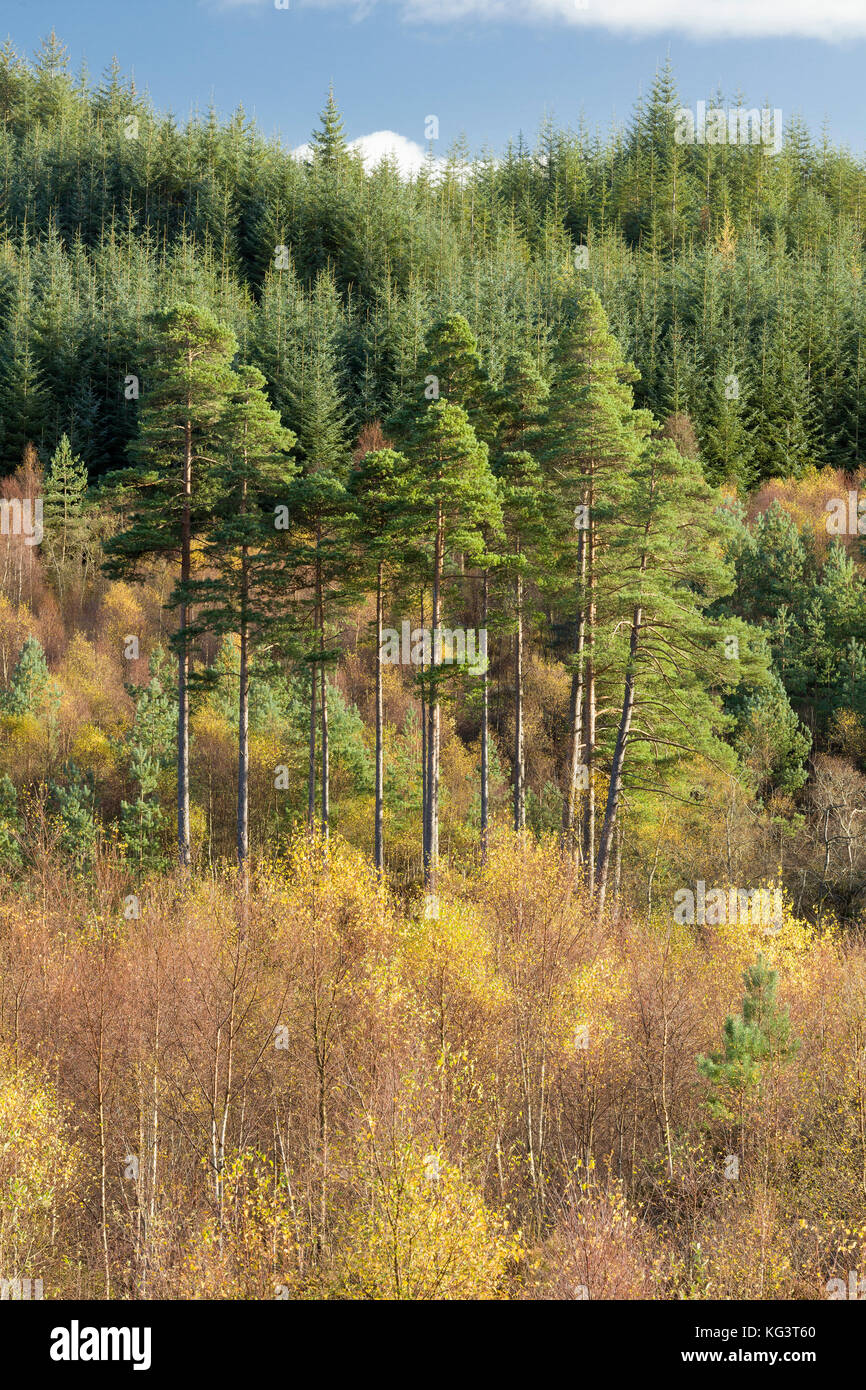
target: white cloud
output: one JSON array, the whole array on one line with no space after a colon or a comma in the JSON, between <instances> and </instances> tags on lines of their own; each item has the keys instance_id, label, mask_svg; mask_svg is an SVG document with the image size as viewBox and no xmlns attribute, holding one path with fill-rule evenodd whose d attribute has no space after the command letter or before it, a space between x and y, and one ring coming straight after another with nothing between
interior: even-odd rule
<instances>
[{"instance_id":1,"label":"white cloud","mask_svg":"<svg viewBox=\"0 0 866 1390\"><path fill-rule=\"evenodd\" d=\"M425 150L420 144L398 133L388 130L371 133L349 142L349 148L359 150L367 170L374 168L385 157L395 161L402 176L407 177L417 174L426 161ZM307 159L310 155L310 145L304 144L294 149L292 153L297 159ZM440 159L433 159L432 164L438 168L441 164Z\"/></svg>"},{"instance_id":2,"label":"white cloud","mask_svg":"<svg viewBox=\"0 0 866 1390\"><path fill-rule=\"evenodd\" d=\"M361 18L379 3L392 3L406 20L442 24L468 19L521 23L555 23L602 29L626 35L676 32L699 38L742 37L802 37L827 41L866 37L866 0L290 0L291 8L347 8L354 18ZM257 4L273 6L274 0L221 0L223 7L242 8Z\"/></svg>"},{"instance_id":3,"label":"white cloud","mask_svg":"<svg viewBox=\"0 0 866 1390\"><path fill-rule=\"evenodd\" d=\"M822 39L866 36L866 4L861 0L750 0L402 0L407 17L439 22L467 18L556 21L630 34L642 34L675 31L699 37L723 37L799 36Z\"/></svg>"}]
</instances>

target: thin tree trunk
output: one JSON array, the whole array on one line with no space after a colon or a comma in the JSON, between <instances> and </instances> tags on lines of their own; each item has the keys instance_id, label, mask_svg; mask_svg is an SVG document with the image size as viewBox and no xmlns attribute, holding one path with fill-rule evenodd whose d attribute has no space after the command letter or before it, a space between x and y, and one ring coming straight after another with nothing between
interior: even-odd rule
<instances>
[{"instance_id":1,"label":"thin tree trunk","mask_svg":"<svg viewBox=\"0 0 866 1390\"><path fill-rule=\"evenodd\" d=\"M594 660L596 607L595 600L595 550L594 527L590 510L590 526L588 534L587 574L589 589L586 642L587 651L585 692L585 750L584 759L586 768L587 790L584 813L583 840L583 857L587 879L587 887L592 894L595 887L595 799L594 770L597 714L595 665Z\"/></svg>"},{"instance_id":2,"label":"thin tree trunk","mask_svg":"<svg viewBox=\"0 0 866 1390\"><path fill-rule=\"evenodd\" d=\"M191 862L189 800L189 652L186 634L187 620L187 605L185 601L179 606L180 638L181 643L178 660L178 727L177 774L178 838L179 864L182 871L188 872ZM191 499L192 431L191 422L188 418L185 425L185 441L183 471L183 498L181 552L181 585L189 584L191 572Z\"/></svg>"},{"instance_id":3,"label":"thin tree trunk","mask_svg":"<svg viewBox=\"0 0 866 1390\"><path fill-rule=\"evenodd\" d=\"M240 644L239 693L237 815L237 848L240 889L245 900L249 887L248 859L249 851L249 677L248 654L248 616L249 562L248 547L244 544L241 548L241 576L239 638ZM241 503L241 515L246 513L246 480L243 481Z\"/></svg>"},{"instance_id":4,"label":"thin tree trunk","mask_svg":"<svg viewBox=\"0 0 866 1390\"><path fill-rule=\"evenodd\" d=\"M321 679L322 771L321 800L321 828L323 840L327 842L329 835L329 762L327 676L324 660L321 665ZM322 637L324 643L324 631Z\"/></svg>"},{"instance_id":5,"label":"thin tree trunk","mask_svg":"<svg viewBox=\"0 0 866 1390\"><path fill-rule=\"evenodd\" d=\"M315 831L316 784L316 743L317 721L317 664L314 659L310 665L311 690L310 697L309 754L308 769L308 810L307 817L308 833L312 837Z\"/></svg>"},{"instance_id":6,"label":"thin tree trunk","mask_svg":"<svg viewBox=\"0 0 866 1390\"><path fill-rule=\"evenodd\" d=\"M105 1297L110 1300L112 1291L108 1236L107 1185L107 1155L104 1070L104 1001L101 996L100 1002L99 1031L97 1061L97 1089L100 1159L100 1220L105 1280ZM104 972L101 984L101 991L105 992ZM103 956L103 973L105 945L103 940L102 946Z\"/></svg>"},{"instance_id":7,"label":"thin tree trunk","mask_svg":"<svg viewBox=\"0 0 866 1390\"><path fill-rule=\"evenodd\" d=\"M489 795L489 691L488 666L486 660L482 677L481 766L481 819L480 838L481 860L482 864L486 863L488 846ZM488 618L489 578L486 570L483 575L482 594L482 627L486 633Z\"/></svg>"},{"instance_id":8,"label":"thin tree trunk","mask_svg":"<svg viewBox=\"0 0 866 1390\"><path fill-rule=\"evenodd\" d=\"M441 642L440 622L441 600L441 576L443 560L443 518L440 504L437 513L433 579L432 616L431 688L429 698L428 733L427 841L425 867L425 887L429 895L435 895L438 871L438 810L440 731L440 703L437 679Z\"/></svg>"},{"instance_id":9,"label":"thin tree trunk","mask_svg":"<svg viewBox=\"0 0 866 1390\"><path fill-rule=\"evenodd\" d=\"M634 611L630 640L629 661L625 684L622 711L614 750L606 809L600 838L596 876L597 903L599 913L604 907L611 845L622 787L622 771L633 713L635 696L635 666L640 637L643 610L639 604Z\"/></svg>"},{"instance_id":10,"label":"thin tree trunk","mask_svg":"<svg viewBox=\"0 0 866 1390\"><path fill-rule=\"evenodd\" d=\"M239 873L242 891L246 894L248 890L249 818L249 682L247 621L242 609L240 628L239 720L238 781L237 828L237 849ZM242 564L246 563L245 557Z\"/></svg>"},{"instance_id":11,"label":"thin tree trunk","mask_svg":"<svg viewBox=\"0 0 866 1390\"><path fill-rule=\"evenodd\" d=\"M422 863L426 866L427 861L428 831L428 807L427 728L427 699L424 681L425 677L425 670L422 645L421 678L421 725L422 755ZM424 627L424 593L422 587L420 606L420 629L423 635Z\"/></svg>"},{"instance_id":12,"label":"thin tree trunk","mask_svg":"<svg viewBox=\"0 0 866 1390\"><path fill-rule=\"evenodd\" d=\"M586 572L586 533L582 528L578 538L578 563L580 603L575 622L574 650L575 666L572 674L569 725L569 751L566 794L563 804L563 848L572 854L576 853L575 821L582 748L583 686L584 671L583 662L586 634L586 619L584 599L584 591Z\"/></svg>"},{"instance_id":13,"label":"thin tree trunk","mask_svg":"<svg viewBox=\"0 0 866 1390\"><path fill-rule=\"evenodd\" d=\"M383 616L383 564L380 560L377 575L376 621L375 749L375 802L374 825L374 858L377 871L381 875L384 867L383 854L383 681L382 654Z\"/></svg>"},{"instance_id":14,"label":"thin tree trunk","mask_svg":"<svg viewBox=\"0 0 866 1390\"><path fill-rule=\"evenodd\" d=\"M516 581L515 683L514 826L515 832L519 834L525 829L525 777L524 754L523 691L523 584L522 575L518 573Z\"/></svg>"}]
</instances>

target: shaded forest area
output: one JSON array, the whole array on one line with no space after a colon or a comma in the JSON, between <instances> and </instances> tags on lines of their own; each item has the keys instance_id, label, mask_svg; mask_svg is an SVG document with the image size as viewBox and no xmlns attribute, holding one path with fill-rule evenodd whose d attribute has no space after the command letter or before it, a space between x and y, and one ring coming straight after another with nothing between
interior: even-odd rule
<instances>
[{"instance_id":1,"label":"shaded forest area","mask_svg":"<svg viewBox=\"0 0 866 1390\"><path fill-rule=\"evenodd\" d=\"M0 1275L43 1280L48 1297L399 1298L823 1298L848 1285L866 1241L866 854L866 598L859 505L864 164L789 118L781 147L678 144L674 75L662 70L626 128L603 136L544 124L537 143L479 159L460 144L411 180L351 152L331 92L304 160L262 136L243 113L176 124L112 68L97 85L72 73L54 34L30 62L0 50L0 511Z\"/></svg>"}]
</instances>

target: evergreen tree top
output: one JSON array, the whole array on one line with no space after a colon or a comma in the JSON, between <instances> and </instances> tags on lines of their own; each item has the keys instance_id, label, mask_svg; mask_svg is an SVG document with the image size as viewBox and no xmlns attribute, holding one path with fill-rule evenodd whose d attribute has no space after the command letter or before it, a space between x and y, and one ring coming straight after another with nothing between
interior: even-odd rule
<instances>
[{"instance_id":1,"label":"evergreen tree top","mask_svg":"<svg viewBox=\"0 0 866 1390\"><path fill-rule=\"evenodd\" d=\"M342 118L336 103L333 87L330 87L326 103L320 115L320 127L312 132L311 141L314 164L331 170L337 167L347 154L347 147Z\"/></svg>"}]
</instances>

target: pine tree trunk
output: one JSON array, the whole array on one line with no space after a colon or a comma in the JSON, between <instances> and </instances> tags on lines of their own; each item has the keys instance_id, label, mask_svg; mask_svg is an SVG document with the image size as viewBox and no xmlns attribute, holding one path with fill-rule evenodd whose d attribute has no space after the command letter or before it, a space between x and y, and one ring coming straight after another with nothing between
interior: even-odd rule
<instances>
[{"instance_id":1,"label":"pine tree trunk","mask_svg":"<svg viewBox=\"0 0 866 1390\"><path fill-rule=\"evenodd\" d=\"M322 735L322 775L321 798L321 830L324 841L329 839L329 757L328 726L327 674L324 660L321 665L321 713ZM324 642L324 633L321 634Z\"/></svg>"},{"instance_id":2,"label":"pine tree trunk","mask_svg":"<svg viewBox=\"0 0 866 1390\"><path fill-rule=\"evenodd\" d=\"M485 659L485 668L482 674L481 768L481 808L480 847L482 864L486 863L488 847L489 793L489 690L488 667ZM482 594L482 628L486 633L488 617L489 578L486 570L483 575Z\"/></svg>"},{"instance_id":3,"label":"pine tree trunk","mask_svg":"<svg viewBox=\"0 0 866 1390\"><path fill-rule=\"evenodd\" d=\"M425 671L422 646L421 679L420 689L421 693L422 784L422 862L426 867L427 859L428 833L428 777L427 754L428 739L427 716L427 699L424 681L425 677ZM422 634L424 630L424 595L422 587L420 607L420 627Z\"/></svg>"},{"instance_id":4,"label":"pine tree trunk","mask_svg":"<svg viewBox=\"0 0 866 1390\"><path fill-rule=\"evenodd\" d=\"M248 893L249 815L249 696L248 629L249 547L244 543L241 547L239 638L240 648L239 683L238 749L237 826L237 848L240 889L245 899ZM240 512L242 517L246 515L247 483L244 477L241 491Z\"/></svg>"},{"instance_id":5,"label":"pine tree trunk","mask_svg":"<svg viewBox=\"0 0 866 1390\"><path fill-rule=\"evenodd\" d=\"M431 665L431 686L429 698L427 800L427 841L425 865L425 887L428 893L435 896L438 871L438 812L440 733L440 704L437 678L441 644L440 620L441 614L441 578L443 562L443 517L440 503L437 514L434 560L431 626L432 642Z\"/></svg>"},{"instance_id":6,"label":"pine tree trunk","mask_svg":"<svg viewBox=\"0 0 866 1390\"><path fill-rule=\"evenodd\" d=\"M308 803L307 822L308 832L311 837L315 834L316 786L317 682L317 664L314 659L310 664L311 691L310 698L309 750L308 759Z\"/></svg>"},{"instance_id":7,"label":"pine tree trunk","mask_svg":"<svg viewBox=\"0 0 866 1390\"><path fill-rule=\"evenodd\" d=\"M247 593L248 578L247 573L248 561L247 546L242 548L241 571L242 575L241 592L239 694L238 754L237 848L240 885L245 896L248 890L249 816L249 679L248 656Z\"/></svg>"},{"instance_id":8,"label":"pine tree trunk","mask_svg":"<svg viewBox=\"0 0 866 1390\"><path fill-rule=\"evenodd\" d=\"M578 786L582 752L583 684L584 673L583 664L586 631L585 608L583 597L586 573L586 532L581 530L578 540L578 567L580 590L580 606L576 615L574 645L575 666L572 674L569 721L569 751L566 790L563 806L562 836L564 849L573 856L576 852L575 825Z\"/></svg>"},{"instance_id":9,"label":"pine tree trunk","mask_svg":"<svg viewBox=\"0 0 866 1390\"><path fill-rule=\"evenodd\" d=\"M323 597L321 565L317 558L316 569L316 590L315 603L318 649L320 660L321 704L321 744L322 766L321 799L321 831L323 839L327 840L329 832L329 762L327 688L326 666L324 658L325 640L324 601ZM320 544L320 532L317 528L317 552Z\"/></svg>"},{"instance_id":10,"label":"pine tree trunk","mask_svg":"<svg viewBox=\"0 0 866 1390\"><path fill-rule=\"evenodd\" d=\"M514 776L514 829L519 835L525 828L525 787L523 701L523 583L522 574L518 573L516 580L515 687L515 735Z\"/></svg>"},{"instance_id":11,"label":"pine tree trunk","mask_svg":"<svg viewBox=\"0 0 866 1390\"><path fill-rule=\"evenodd\" d=\"M604 909L611 847L622 788L622 772L633 713L635 697L635 665L639 643L643 611L639 605L634 612L630 641L629 664L625 682L623 703L614 751L606 809L600 837L596 875L596 894L599 913Z\"/></svg>"},{"instance_id":12,"label":"pine tree trunk","mask_svg":"<svg viewBox=\"0 0 866 1390\"><path fill-rule=\"evenodd\" d=\"M585 762L587 782L583 832L583 860L585 867L587 887L592 894L595 886L595 820L596 814L594 776L597 714L595 664L594 660L596 607L595 598L595 541L594 522L590 511L590 525L588 531L587 577L589 589L589 601L587 605L585 728ZM590 495L590 509L593 500Z\"/></svg>"},{"instance_id":13,"label":"pine tree trunk","mask_svg":"<svg viewBox=\"0 0 866 1390\"><path fill-rule=\"evenodd\" d=\"M191 863L189 804L189 649L186 635L187 619L187 605L185 601L179 606L180 640L181 644L178 660L178 727L177 774L178 838L179 862L182 871L188 871ZM185 442L183 468L183 501L181 547L181 585L189 584L191 570L191 501L192 433L191 421L187 419L185 426Z\"/></svg>"},{"instance_id":14,"label":"pine tree trunk","mask_svg":"<svg viewBox=\"0 0 866 1390\"><path fill-rule=\"evenodd\" d=\"M584 814L582 841L582 855L585 868L587 886L592 893L595 882L595 825L596 813L594 783L594 761L596 730L596 689L594 665L591 656L587 662L585 708L586 739L585 744L585 761L587 784Z\"/></svg>"},{"instance_id":15,"label":"pine tree trunk","mask_svg":"<svg viewBox=\"0 0 866 1390\"><path fill-rule=\"evenodd\" d=\"M383 677L382 654L383 616L383 565L380 560L377 575L376 622L375 754L375 806L374 829L374 858L377 871L381 875L384 867L383 854Z\"/></svg>"}]
</instances>

